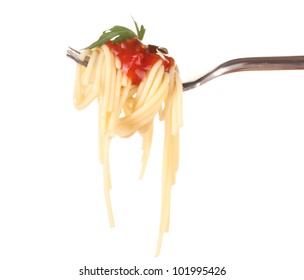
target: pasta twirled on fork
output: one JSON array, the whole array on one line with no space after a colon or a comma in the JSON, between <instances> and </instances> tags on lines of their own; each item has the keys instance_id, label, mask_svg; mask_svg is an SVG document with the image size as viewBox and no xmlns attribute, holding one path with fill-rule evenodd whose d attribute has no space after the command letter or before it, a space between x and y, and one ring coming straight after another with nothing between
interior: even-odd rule
<instances>
[{"instance_id":1,"label":"pasta twirled on fork","mask_svg":"<svg viewBox=\"0 0 304 280\"><path fill-rule=\"evenodd\" d=\"M120 42L109 41L101 45L84 50L80 55L81 60L90 57L87 67L77 64L76 79L74 89L74 104L77 109L84 109L96 98L99 105L98 121L99 137L99 157L104 169L104 186L105 198L110 226L114 227L114 220L110 197L111 182L109 158L109 148L111 140L114 136L129 137L137 132L142 136L142 147L143 151L140 178L143 177L150 151L153 133L153 124L154 118L158 113L160 120L165 120L165 129L162 176L162 192L161 215L156 255L159 255L163 234L169 230L171 188L175 181L179 163L179 129L182 125L182 84L174 60L165 53L162 49L144 45L136 38L129 38Z\"/></svg>"}]
</instances>

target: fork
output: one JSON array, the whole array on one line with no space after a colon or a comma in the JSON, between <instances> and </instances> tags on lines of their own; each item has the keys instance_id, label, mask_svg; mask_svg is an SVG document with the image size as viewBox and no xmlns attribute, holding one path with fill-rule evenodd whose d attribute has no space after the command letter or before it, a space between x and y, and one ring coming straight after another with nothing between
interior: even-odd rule
<instances>
[{"instance_id":1,"label":"fork","mask_svg":"<svg viewBox=\"0 0 304 280\"><path fill-rule=\"evenodd\" d=\"M195 88L200 86L213 79L221 76L227 74L236 72L249 71L281 70L304 70L304 56L275 56L273 57L251 57L241 58L230 60L219 65L215 68L199 78L192 81L183 83L183 91L187 91ZM85 57L82 61L79 56L80 52L70 47L67 51L67 56L71 58L78 63L86 67L89 61L89 57Z\"/></svg>"}]
</instances>

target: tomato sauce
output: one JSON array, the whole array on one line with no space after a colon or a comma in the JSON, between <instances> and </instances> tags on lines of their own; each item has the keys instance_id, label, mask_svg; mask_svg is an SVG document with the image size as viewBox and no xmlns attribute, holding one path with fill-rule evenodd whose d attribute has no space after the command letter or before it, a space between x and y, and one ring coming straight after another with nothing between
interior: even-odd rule
<instances>
[{"instance_id":1,"label":"tomato sauce","mask_svg":"<svg viewBox=\"0 0 304 280\"><path fill-rule=\"evenodd\" d=\"M167 72L175 64L174 59L166 54L161 50L154 46L148 45L144 45L140 40L133 38L117 43L110 42L106 43L107 45L115 56L118 57L121 63L121 68L123 72L131 79L132 83L138 85L145 78L147 73L157 61L161 59Z\"/></svg>"}]
</instances>

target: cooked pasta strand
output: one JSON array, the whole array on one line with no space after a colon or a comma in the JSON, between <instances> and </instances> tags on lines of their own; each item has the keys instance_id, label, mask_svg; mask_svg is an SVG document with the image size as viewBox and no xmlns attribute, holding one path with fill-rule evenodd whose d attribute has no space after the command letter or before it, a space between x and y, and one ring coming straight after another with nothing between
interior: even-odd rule
<instances>
[{"instance_id":1,"label":"cooked pasta strand","mask_svg":"<svg viewBox=\"0 0 304 280\"><path fill-rule=\"evenodd\" d=\"M103 167L105 201L108 214L109 223L112 228L115 224L110 197L111 182L110 169L110 140L117 135L123 137L128 137L137 132L142 135L142 166L139 177L143 178L151 149L153 134L153 121L158 112L159 118L165 121L162 179L162 196L160 222L157 246L155 256L159 255L163 238L163 234L169 230L170 218L171 191L176 179L176 173L179 166L179 129L182 125L182 85L178 73L177 67L173 66L169 69L165 68L161 59L157 60L139 84L132 84L132 80L123 71L122 63L111 51L105 43L103 46L82 52L80 56L83 60L87 56L91 57L87 66L77 65L74 89L74 104L77 109L82 109L89 105L97 97L99 106L98 117L98 135L99 157Z\"/></svg>"}]
</instances>

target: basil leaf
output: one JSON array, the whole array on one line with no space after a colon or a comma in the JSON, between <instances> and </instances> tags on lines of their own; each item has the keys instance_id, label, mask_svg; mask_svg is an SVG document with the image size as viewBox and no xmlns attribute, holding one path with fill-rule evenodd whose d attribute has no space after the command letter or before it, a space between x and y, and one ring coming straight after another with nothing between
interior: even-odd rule
<instances>
[{"instance_id":1,"label":"basil leaf","mask_svg":"<svg viewBox=\"0 0 304 280\"><path fill-rule=\"evenodd\" d=\"M103 32L99 39L84 49L91 49L97 47L99 47L108 42L111 41L114 43L118 43L128 39L135 38L140 39L138 40L143 40L144 35L146 30L142 24L139 29L138 23L134 20L133 16L132 18L136 29L137 35L131 30L125 27L117 25ZM158 47L157 48L164 53L168 53L167 49Z\"/></svg>"},{"instance_id":2,"label":"basil leaf","mask_svg":"<svg viewBox=\"0 0 304 280\"><path fill-rule=\"evenodd\" d=\"M145 34L145 30L146 30L142 24L139 30L137 22L134 20L133 16L132 18L136 28L137 34L137 36L139 40L143 40L144 34Z\"/></svg>"},{"instance_id":3,"label":"basil leaf","mask_svg":"<svg viewBox=\"0 0 304 280\"><path fill-rule=\"evenodd\" d=\"M101 46L109 41L113 39L113 42L116 43L123 41L127 39L133 38L137 38L137 35L131 30L125 27L121 26L114 26L114 27L108 30L104 31L102 35L100 36L98 40L93 43L89 46L84 49L91 49L95 47Z\"/></svg>"}]
</instances>

